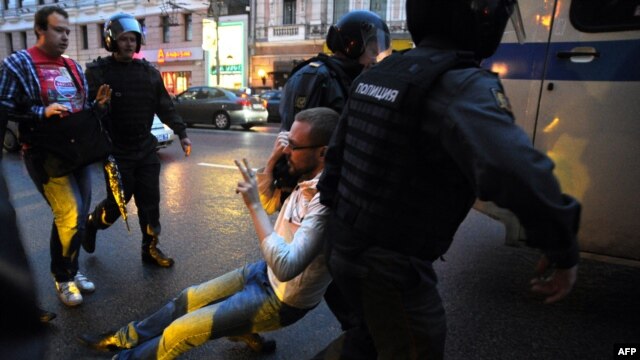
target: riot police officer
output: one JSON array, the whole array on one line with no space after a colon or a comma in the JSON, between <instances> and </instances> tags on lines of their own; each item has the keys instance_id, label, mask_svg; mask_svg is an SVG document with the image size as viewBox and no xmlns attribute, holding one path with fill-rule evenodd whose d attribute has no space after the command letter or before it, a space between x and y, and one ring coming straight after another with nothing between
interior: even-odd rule
<instances>
[{"instance_id":1,"label":"riot police officer","mask_svg":"<svg viewBox=\"0 0 640 360\"><path fill-rule=\"evenodd\" d=\"M549 277L533 280L532 290L545 296L547 303L560 300L568 294L575 282L578 258L577 235L580 207L576 200L562 193L553 173L553 163L548 157L534 149L528 136L515 124L508 100L497 75L478 67L476 61L492 55L497 48L509 17L517 11L517 0L407 0L406 7L408 29L417 47L405 53L393 54L355 80L348 101L327 153L325 172L319 184L323 204L331 206L333 215L325 230L326 241L332 243L329 264L335 282L365 321L380 359L437 359L443 357L446 332L445 316L432 263L447 251L455 233L476 199L491 201L514 212L525 228L528 244L543 250L537 271L555 268Z\"/></svg>"},{"instance_id":2,"label":"riot police officer","mask_svg":"<svg viewBox=\"0 0 640 360\"><path fill-rule=\"evenodd\" d=\"M179 136L182 148L188 157L192 145L186 133L186 126L177 113L159 72L145 60L134 59L134 54L139 52L142 44L143 34L140 24L134 17L126 14L118 14L111 17L104 27L103 47L113 55L87 64L86 76L89 86L89 96L93 99L100 84L108 84L112 90L111 102L109 112L109 128L113 144L113 154L118 164L122 179L126 202L134 197L138 212L139 222L142 233L142 261L162 267L173 266L174 260L164 254L158 247L158 240L161 230L159 219L159 207L160 195L159 184L160 162L155 150L158 141L150 131L155 114ZM109 227L120 215L111 187L107 186L108 195L106 199L99 203L88 218L86 236L83 242L83 248L90 253L94 252L97 230Z\"/></svg>"},{"instance_id":3,"label":"riot police officer","mask_svg":"<svg viewBox=\"0 0 640 360\"><path fill-rule=\"evenodd\" d=\"M298 65L293 71L285 86L279 110L281 118L281 131L288 131L293 123L295 114L304 109L323 106L331 108L340 113L346 100L351 82L365 69L376 63L377 56L388 49L390 44L390 35L386 23L375 13L368 11L352 11L343 16L336 24L331 26L326 37L327 46L335 55L329 56L322 53Z\"/></svg>"},{"instance_id":4,"label":"riot police officer","mask_svg":"<svg viewBox=\"0 0 640 360\"><path fill-rule=\"evenodd\" d=\"M285 85L279 110L281 118L281 131L288 131L291 127L296 114L302 110L315 107L328 107L340 113L344 107L352 81L365 69L370 67L376 63L378 55L390 47L390 35L387 24L374 12L358 10L347 13L334 25L330 26L326 39L327 46L335 54L331 56L321 53L293 68L292 74ZM351 312L334 285L331 284L325 294L325 301L344 329L352 327L354 323ZM286 159L282 158L274 167L274 178L278 187L286 188L295 186L298 180L289 178Z\"/></svg>"}]
</instances>

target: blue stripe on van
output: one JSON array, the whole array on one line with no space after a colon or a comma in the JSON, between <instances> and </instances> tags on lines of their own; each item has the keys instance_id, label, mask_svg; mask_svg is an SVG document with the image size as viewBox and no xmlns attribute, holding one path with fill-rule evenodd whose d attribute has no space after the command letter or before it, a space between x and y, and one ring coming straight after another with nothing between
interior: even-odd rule
<instances>
[{"instance_id":1,"label":"blue stripe on van","mask_svg":"<svg viewBox=\"0 0 640 360\"><path fill-rule=\"evenodd\" d=\"M595 81L640 81L640 39L634 40L603 41L593 42L574 42L552 43L550 47L550 60L547 71L546 80ZM502 44L494 56L483 61L482 66L489 69L494 65L499 65L503 64L508 66L508 71L502 78L526 80L541 79L544 68L545 52L547 43L527 43L522 45L515 43ZM556 56L557 52L568 51L576 47L593 47L600 53L600 57L588 63L575 63L567 59L561 59Z\"/></svg>"}]
</instances>

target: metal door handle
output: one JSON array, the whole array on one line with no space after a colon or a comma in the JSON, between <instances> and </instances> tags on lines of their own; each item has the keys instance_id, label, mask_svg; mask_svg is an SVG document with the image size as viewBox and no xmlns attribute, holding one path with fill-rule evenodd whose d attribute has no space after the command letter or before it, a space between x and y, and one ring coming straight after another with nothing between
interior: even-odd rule
<instances>
[{"instance_id":1,"label":"metal door handle","mask_svg":"<svg viewBox=\"0 0 640 360\"><path fill-rule=\"evenodd\" d=\"M561 52L557 52L557 57L561 59L569 59L575 57L593 57L597 58L601 55L599 51L590 51L586 52L582 51L559 51Z\"/></svg>"}]
</instances>

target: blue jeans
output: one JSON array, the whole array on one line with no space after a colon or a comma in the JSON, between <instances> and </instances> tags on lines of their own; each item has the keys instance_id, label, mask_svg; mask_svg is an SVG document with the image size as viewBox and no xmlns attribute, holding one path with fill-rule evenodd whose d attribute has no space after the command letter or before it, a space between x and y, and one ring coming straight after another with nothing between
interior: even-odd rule
<instances>
[{"instance_id":1,"label":"blue jeans","mask_svg":"<svg viewBox=\"0 0 640 360\"><path fill-rule=\"evenodd\" d=\"M268 280L266 263L262 261L250 264L198 285L184 289L179 295L146 319L132 322L116 331L117 345L128 349L119 353L119 359L173 359L183 353L212 339L228 336L236 336L252 333L275 330L293 323L304 316L309 309L299 309L288 306L280 301L274 293Z\"/></svg>"},{"instance_id":2,"label":"blue jeans","mask_svg":"<svg viewBox=\"0 0 640 360\"><path fill-rule=\"evenodd\" d=\"M53 220L50 238L51 272L57 282L65 282L72 281L78 270L78 256L85 229L86 220L91 200L91 181L90 170L88 166L77 170L68 175L55 178L48 177L42 166L41 159L38 154L27 150L24 156L25 165L32 180L38 190L43 196L52 210Z\"/></svg>"}]
</instances>

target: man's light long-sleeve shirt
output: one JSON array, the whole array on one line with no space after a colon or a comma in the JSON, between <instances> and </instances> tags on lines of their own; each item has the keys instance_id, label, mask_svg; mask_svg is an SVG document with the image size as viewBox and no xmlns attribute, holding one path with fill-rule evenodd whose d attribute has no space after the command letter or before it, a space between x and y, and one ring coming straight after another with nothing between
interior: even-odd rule
<instances>
[{"instance_id":1,"label":"man's light long-sleeve shirt","mask_svg":"<svg viewBox=\"0 0 640 360\"><path fill-rule=\"evenodd\" d=\"M268 265L268 276L272 287L278 298L288 305L302 309L314 307L320 302L327 287L331 281L331 277L326 266L326 261L323 251L323 232L330 211L319 202L319 194L316 187L320 174L313 179L300 182L283 204L274 226L274 232L262 241L261 250ZM279 202L280 194L279 190L273 191L270 177L258 174L259 189L263 203L271 201Z\"/></svg>"}]
</instances>

